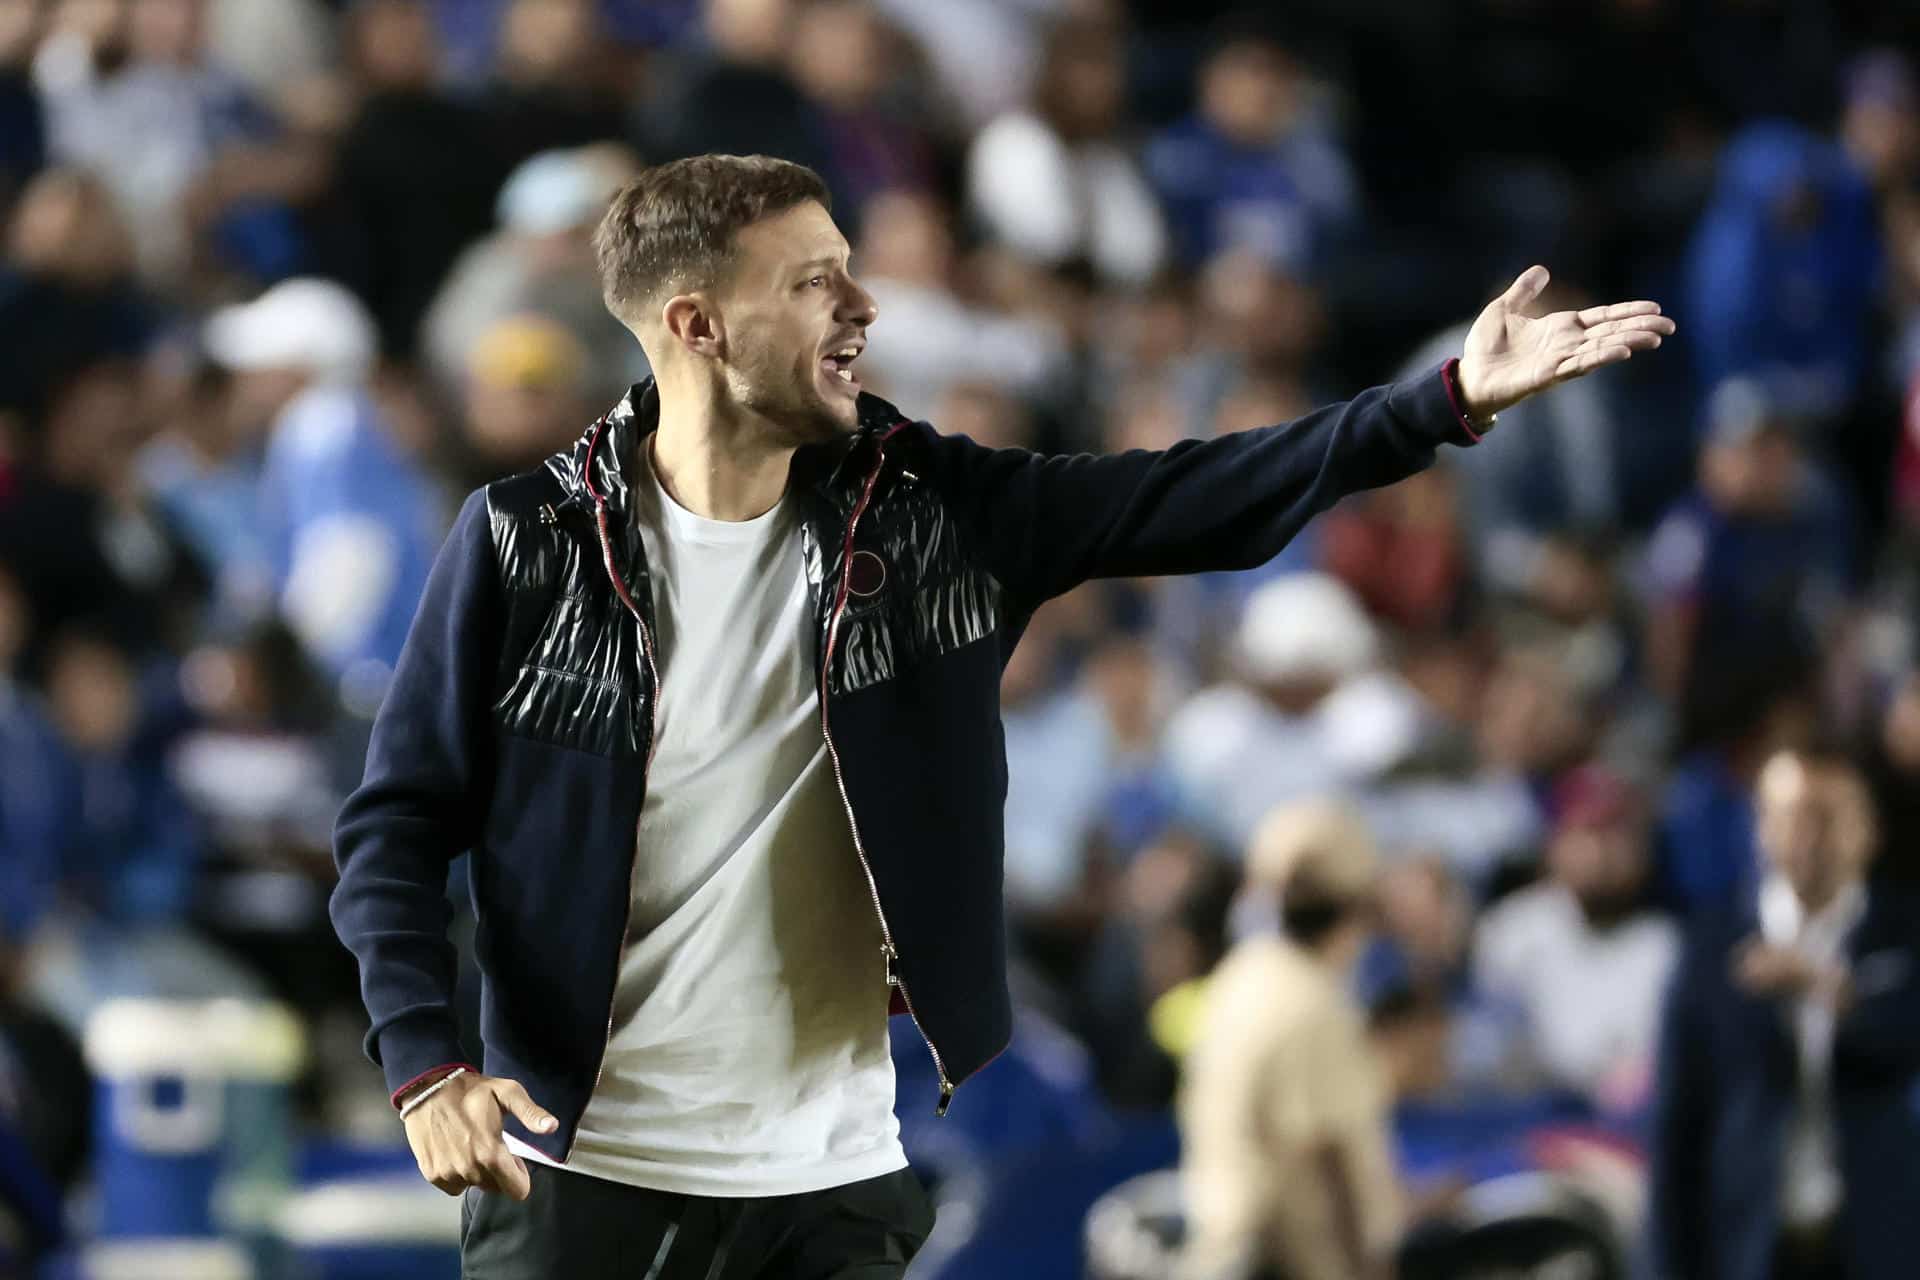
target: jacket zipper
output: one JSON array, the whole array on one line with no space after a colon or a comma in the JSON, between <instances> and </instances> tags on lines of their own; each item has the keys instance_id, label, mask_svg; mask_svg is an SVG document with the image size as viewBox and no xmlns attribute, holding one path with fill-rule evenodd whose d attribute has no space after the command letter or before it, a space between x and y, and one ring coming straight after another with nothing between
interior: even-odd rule
<instances>
[{"instance_id":1,"label":"jacket zipper","mask_svg":"<svg viewBox=\"0 0 1920 1280\"><path fill-rule=\"evenodd\" d=\"M846 789L840 759L831 734L828 717L829 697L828 682L840 618L848 595L854 535L859 520L867 508L884 462L884 436L876 446L876 458L848 522L844 543L841 581L830 616L820 679L821 726L857 856L868 885L872 905L882 931L882 949L889 988L898 990L909 1016L932 1057L939 1080L940 1096L934 1115L945 1116L955 1089L939 1052L915 1013L908 989L894 967L898 954L880 899L874 877L862 843L854 811Z\"/></svg>"},{"instance_id":2,"label":"jacket zipper","mask_svg":"<svg viewBox=\"0 0 1920 1280\"><path fill-rule=\"evenodd\" d=\"M603 555L603 563L617 595L634 618L641 638L643 652L653 688L649 704L649 738L642 779L643 796L657 741L657 712L660 694L660 684L650 632L619 571L614 557L604 498L594 491L597 534ZM637 873L637 830L629 844L629 879L619 943L617 947L602 1049L589 1098L598 1091L612 1037L620 963L624 959L625 940L630 927L634 877ZM579 1126L577 1121L560 1161L566 1163L576 1142ZM588 486L591 493L591 445L587 463Z\"/></svg>"}]
</instances>

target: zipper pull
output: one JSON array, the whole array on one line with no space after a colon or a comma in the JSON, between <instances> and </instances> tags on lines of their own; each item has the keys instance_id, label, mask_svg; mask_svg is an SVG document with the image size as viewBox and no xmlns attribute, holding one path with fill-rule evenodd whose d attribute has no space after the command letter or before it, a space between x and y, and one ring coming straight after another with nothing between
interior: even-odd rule
<instances>
[{"instance_id":1,"label":"zipper pull","mask_svg":"<svg viewBox=\"0 0 1920 1280\"><path fill-rule=\"evenodd\" d=\"M888 987L899 987L899 980L894 969L894 963L897 957L897 952L891 943L882 942L881 951L885 962L886 980Z\"/></svg>"},{"instance_id":2,"label":"zipper pull","mask_svg":"<svg viewBox=\"0 0 1920 1280\"><path fill-rule=\"evenodd\" d=\"M940 1098L935 1111L936 1118L944 1117L947 1113L956 1087L951 1083L943 1079L940 1084Z\"/></svg>"}]
</instances>

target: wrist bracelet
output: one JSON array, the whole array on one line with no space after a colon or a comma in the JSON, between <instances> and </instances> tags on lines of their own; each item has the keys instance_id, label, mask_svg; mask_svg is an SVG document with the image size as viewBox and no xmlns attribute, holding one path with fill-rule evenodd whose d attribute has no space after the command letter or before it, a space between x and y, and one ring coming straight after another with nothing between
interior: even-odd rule
<instances>
[{"instance_id":1,"label":"wrist bracelet","mask_svg":"<svg viewBox=\"0 0 1920 1280\"><path fill-rule=\"evenodd\" d=\"M468 1073L467 1067L457 1067L408 1100L400 1109L399 1118L404 1121L413 1110L444 1088L455 1078Z\"/></svg>"}]
</instances>

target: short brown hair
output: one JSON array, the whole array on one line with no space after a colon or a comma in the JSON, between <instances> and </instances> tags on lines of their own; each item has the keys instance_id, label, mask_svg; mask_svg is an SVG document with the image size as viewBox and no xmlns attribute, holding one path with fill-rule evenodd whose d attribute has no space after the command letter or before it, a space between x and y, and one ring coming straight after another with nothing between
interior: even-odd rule
<instances>
[{"instance_id":1,"label":"short brown hair","mask_svg":"<svg viewBox=\"0 0 1920 1280\"><path fill-rule=\"evenodd\" d=\"M655 299L668 284L706 285L717 277L738 232L749 224L812 200L830 209L829 191L818 174L803 165L767 156L700 155L649 167L616 193L593 238L606 307L625 323L632 323L639 309Z\"/></svg>"}]
</instances>

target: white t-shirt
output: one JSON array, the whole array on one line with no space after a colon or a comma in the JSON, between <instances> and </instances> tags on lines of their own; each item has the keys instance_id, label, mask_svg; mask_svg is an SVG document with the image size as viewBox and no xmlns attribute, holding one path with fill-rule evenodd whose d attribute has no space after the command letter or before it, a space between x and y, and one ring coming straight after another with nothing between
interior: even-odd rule
<instances>
[{"instance_id":1,"label":"white t-shirt","mask_svg":"<svg viewBox=\"0 0 1920 1280\"><path fill-rule=\"evenodd\" d=\"M1555 1082L1604 1101L1616 1091L1636 1093L1651 1065L1657 1039L1661 1001L1679 953L1679 932L1670 920L1645 912L1602 931L1589 924L1572 892L1549 880L1517 892L1493 907L1481 923L1473 970L1482 990L1493 998L1510 1001L1523 1013L1537 1062Z\"/></svg>"},{"instance_id":2,"label":"white t-shirt","mask_svg":"<svg viewBox=\"0 0 1920 1280\"><path fill-rule=\"evenodd\" d=\"M648 466L635 486L639 522L652 575L660 688L658 739L639 825L632 908L616 993L612 1039L566 1168L623 1183L681 1194L752 1198L821 1190L903 1169L887 1031L889 995L880 927L824 743L808 633L812 624L797 515L791 500L750 521L725 523L696 516L672 502ZM512 1139L517 1155L553 1163Z\"/></svg>"}]
</instances>

